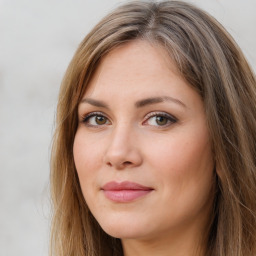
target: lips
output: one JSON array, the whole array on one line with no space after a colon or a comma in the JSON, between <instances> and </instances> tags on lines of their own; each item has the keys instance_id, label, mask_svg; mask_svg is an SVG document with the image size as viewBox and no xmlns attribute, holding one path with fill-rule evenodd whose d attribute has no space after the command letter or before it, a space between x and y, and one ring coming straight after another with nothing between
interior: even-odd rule
<instances>
[{"instance_id":1,"label":"lips","mask_svg":"<svg viewBox=\"0 0 256 256\"><path fill-rule=\"evenodd\" d=\"M110 200L116 202L123 203L127 202L131 202L135 200L148 194L153 191L153 188L147 187L140 184L135 183L127 181L119 183L117 182L110 182L105 184L102 188L103 191L105 196Z\"/></svg>"}]
</instances>

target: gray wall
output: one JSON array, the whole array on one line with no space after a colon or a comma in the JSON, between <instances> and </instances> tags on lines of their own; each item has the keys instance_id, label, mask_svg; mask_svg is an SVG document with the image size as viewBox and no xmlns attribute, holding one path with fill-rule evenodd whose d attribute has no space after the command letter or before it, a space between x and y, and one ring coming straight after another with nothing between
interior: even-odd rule
<instances>
[{"instance_id":1,"label":"gray wall","mask_svg":"<svg viewBox=\"0 0 256 256\"><path fill-rule=\"evenodd\" d=\"M76 48L84 36L101 17L121 2L117 0L71 0L0 0L0 157L0 256L46 256L48 249L49 217L49 201L48 188L50 144L53 131L53 123L59 86L65 70ZM252 66L256 71L256 0L193 0L196 4L206 10L218 19L234 37L240 45Z\"/></svg>"}]
</instances>

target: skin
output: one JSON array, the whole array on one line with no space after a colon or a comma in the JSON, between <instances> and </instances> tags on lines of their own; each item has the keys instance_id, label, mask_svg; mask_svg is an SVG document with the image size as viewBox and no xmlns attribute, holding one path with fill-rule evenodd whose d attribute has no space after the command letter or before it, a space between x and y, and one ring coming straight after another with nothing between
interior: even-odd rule
<instances>
[{"instance_id":1,"label":"skin","mask_svg":"<svg viewBox=\"0 0 256 256\"><path fill-rule=\"evenodd\" d=\"M121 238L125 256L148 255L174 256L187 255L204 255L206 233L212 206L214 171L213 159L203 103L199 95L181 76L163 48L141 40L135 40L112 50L101 62L90 82L78 109L79 123L74 143L74 158L83 194L91 211L105 232L115 237ZM125 181L135 182L152 189L150 193L129 202L114 202L106 197L102 188L106 183L112 181L120 182ZM160 97L162 102L144 101L150 98Z\"/></svg>"}]
</instances>

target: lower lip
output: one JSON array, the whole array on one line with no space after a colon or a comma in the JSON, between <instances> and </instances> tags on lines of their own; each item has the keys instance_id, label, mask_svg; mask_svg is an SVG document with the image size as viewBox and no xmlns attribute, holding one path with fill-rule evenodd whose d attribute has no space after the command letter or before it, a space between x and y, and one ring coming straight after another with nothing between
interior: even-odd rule
<instances>
[{"instance_id":1,"label":"lower lip","mask_svg":"<svg viewBox=\"0 0 256 256\"><path fill-rule=\"evenodd\" d=\"M127 202L131 202L148 194L153 190L104 190L104 193L107 198L115 202L123 203Z\"/></svg>"}]
</instances>

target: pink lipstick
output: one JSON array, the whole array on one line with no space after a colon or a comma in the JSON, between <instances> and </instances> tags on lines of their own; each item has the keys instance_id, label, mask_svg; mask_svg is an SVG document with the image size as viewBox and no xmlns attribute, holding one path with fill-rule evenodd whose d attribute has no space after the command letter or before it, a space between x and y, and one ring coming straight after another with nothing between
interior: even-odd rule
<instances>
[{"instance_id":1,"label":"pink lipstick","mask_svg":"<svg viewBox=\"0 0 256 256\"><path fill-rule=\"evenodd\" d=\"M106 184L102 187L102 189L106 197L112 201L121 203L130 202L135 200L150 193L153 189L149 187L146 187L142 185L135 183L127 181L125 181L120 183L116 182L110 182Z\"/></svg>"}]
</instances>

